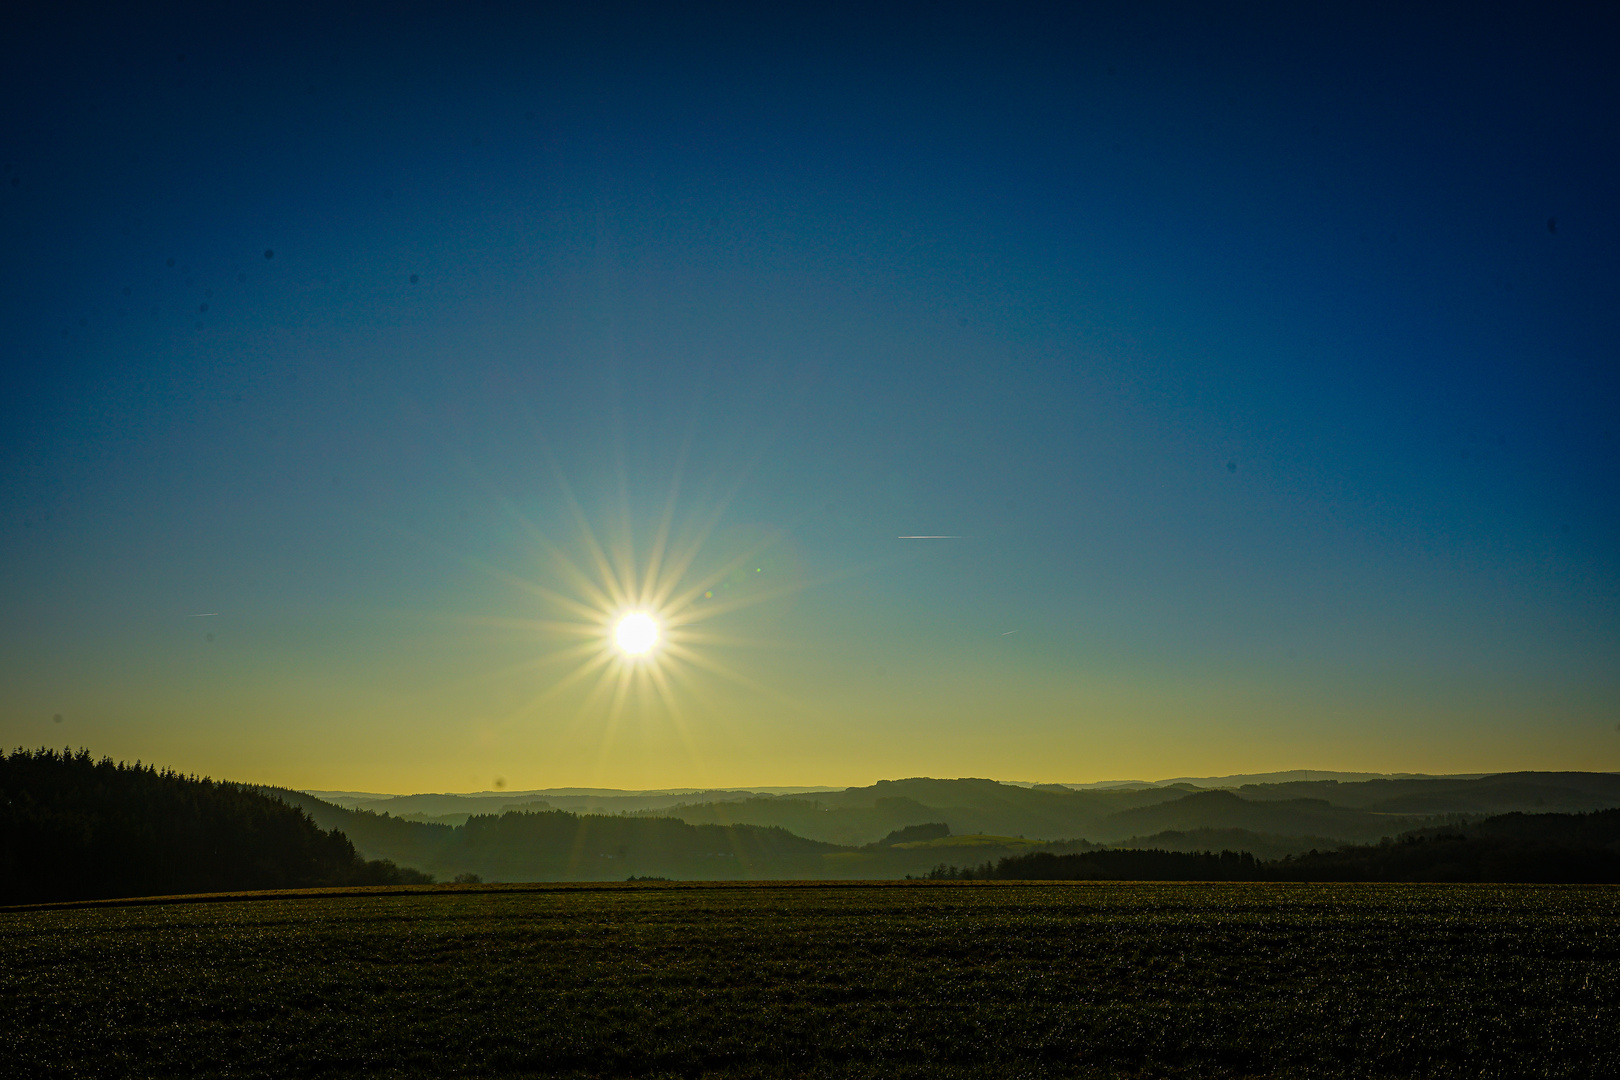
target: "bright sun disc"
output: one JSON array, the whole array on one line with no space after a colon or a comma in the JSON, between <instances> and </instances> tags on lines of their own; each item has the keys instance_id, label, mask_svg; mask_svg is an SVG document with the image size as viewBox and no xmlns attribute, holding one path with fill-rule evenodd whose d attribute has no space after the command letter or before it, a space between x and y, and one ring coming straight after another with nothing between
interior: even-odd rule
<instances>
[{"instance_id":1,"label":"bright sun disc","mask_svg":"<svg viewBox=\"0 0 1620 1080\"><path fill-rule=\"evenodd\" d=\"M615 643L622 652L631 655L642 655L650 651L657 642L659 634L657 622L650 615L638 612L626 615L619 621L615 630Z\"/></svg>"}]
</instances>

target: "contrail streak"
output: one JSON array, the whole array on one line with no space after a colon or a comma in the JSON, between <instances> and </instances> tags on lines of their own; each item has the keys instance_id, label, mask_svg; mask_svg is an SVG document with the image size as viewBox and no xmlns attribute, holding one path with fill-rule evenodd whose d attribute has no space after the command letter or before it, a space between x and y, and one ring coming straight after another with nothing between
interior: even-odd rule
<instances>
[{"instance_id":1,"label":"contrail streak","mask_svg":"<svg viewBox=\"0 0 1620 1080\"><path fill-rule=\"evenodd\" d=\"M898 536L897 539L950 539L961 538L960 536L952 535L911 535L909 536Z\"/></svg>"}]
</instances>

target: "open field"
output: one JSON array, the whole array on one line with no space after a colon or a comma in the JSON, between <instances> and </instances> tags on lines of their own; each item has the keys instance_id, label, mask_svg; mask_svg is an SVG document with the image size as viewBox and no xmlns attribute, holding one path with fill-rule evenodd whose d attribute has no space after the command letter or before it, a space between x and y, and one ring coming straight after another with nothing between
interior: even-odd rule
<instances>
[{"instance_id":1,"label":"open field","mask_svg":"<svg viewBox=\"0 0 1620 1080\"><path fill-rule=\"evenodd\" d=\"M682 885L435 887L205 902L111 905L0 913L0 1058L16 1076L924 1076L1620 1076L1620 889L1609 887L920 883L768 885Z\"/></svg>"}]
</instances>

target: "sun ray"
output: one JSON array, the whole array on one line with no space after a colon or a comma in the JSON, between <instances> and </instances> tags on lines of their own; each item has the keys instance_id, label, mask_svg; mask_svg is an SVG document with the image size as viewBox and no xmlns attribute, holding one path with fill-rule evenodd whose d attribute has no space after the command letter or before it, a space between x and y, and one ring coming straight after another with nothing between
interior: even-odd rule
<instances>
[{"instance_id":1,"label":"sun ray","mask_svg":"<svg viewBox=\"0 0 1620 1080\"><path fill-rule=\"evenodd\" d=\"M711 714L719 712L719 705L698 680L693 678L694 667L684 661L674 660L669 664L660 667L659 672L667 677L671 684L679 683L682 692L692 697Z\"/></svg>"},{"instance_id":2,"label":"sun ray","mask_svg":"<svg viewBox=\"0 0 1620 1080\"><path fill-rule=\"evenodd\" d=\"M672 568L667 585L653 597L652 606L663 608L669 605L669 596L688 572L703 546L718 527L731 503L740 492L747 475L757 460L747 466L697 529L685 550Z\"/></svg>"},{"instance_id":3,"label":"sun ray","mask_svg":"<svg viewBox=\"0 0 1620 1080\"><path fill-rule=\"evenodd\" d=\"M719 525L720 516L716 515L691 533L684 547L672 561L669 574L653 596L652 605L662 608L670 607L677 603L671 599L677 589L690 573L694 562Z\"/></svg>"},{"instance_id":4,"label":"sun ray","mask_svg":"<svg viewBox=\"0 0 1620 1080\"><path fill-rule=\"evenodd\" d=\"M610 598L599 590L588 574L583 571L533 522L506 496L482 475L465 455L459 453L455 455L472 478L510 519L516 522L529 538L538 545L548 558L552 559L576 585L588 594L588 598L596 601L605 607L611 605Z\"/></svg>"},{"instance_id":5,"label":"sun ray","mask_svg":"<svg viewBox=\"0 0 1620 1080\"><path fill-rule=\"evenodd\" d=\"M626 605L638 604L641 591L635 554L635 542L629 496L627 467L624 458L623 441L621 437L615 456L617 491L618 528L615 535L609 537L609 552L617 569L624 593Z\"/></svg>"},{"instance_id":6,"label":"sun ray","mask_svg":"<svg viewBox=\"0 0 1620 1080\"><path fill-rule=\"evenodd\" d=\"M605 723L603 727L598 760L596 764L595 775L600 775L611 751L623 713L623 708L634 678L634 670L627 665L621 665L617 670Z\"/></svg>"},{"instance_id":7,"label":"sun ray","mask_svg":"<svg viewBox=\"0 0 1620 1080\"><path fill-rule=\"evenodd\" d=\"M547 452L546 456L562 493L575 526L576 532L591 562L595 565L611 607L621 607L626 605L633 594L620 579L606 551L599 541L573 491L559 467Z\"/></svg>"},{"instance_id":8,"label":"sun ray","mask_svg":"<svg viewBox=\"0 0 1620 1080\"><path fill-rule=\"evenodd\" d=\"M596 678L575 711L565 724L562 739L571 740L587 727L591 716L596 715L604 696L610 696L610 684L619 673L610 655L604 654L601 663L593 666Z\"/></svg>"},{"instance_id":9,"label":"sun ray","mask_svg":"<svg viewBox=\"0 0 1620 1080\"><path fill-rule=\"evenodd\" d=\"M638 602L642 607L653 608L658 606L656 596L659 590L659 577L674 518L690 436L690 430L674 463L669 492L649 551L648 565L642 589L638 596Z\"/></svg>"},{"instance_id":10,"label":"sun ray","mask_svg":"<svg viewBox=\"0 0 1620 1080\"><path fill-rule=\"evenodd\" d=\"M778 542L775 537L761 542L742 552L705 576L700 578L678 595L672 596L665 601L665 606L673 610L682 610L688 607L701 595L724 581L738 570L755 561Z\"/></svg>"},{"instance_id":11,"label":"sun ray","mask_svg":"<svg viewBox=\"0 0 1620 1080\"><path fill-rule=\"evenodd\" d=\"M701 668L730 681L741 687L771 698L783 704L792 704L796 709L804 706L791 700L753 679L738 672L717 660L696 650L690 649L675 643L665 645L666 651L692 666Z\"/></svg>"},{"instance_id":12,"label":"sun ray","mask_svg":"<svg viewBox=\"0 0 1620 1080\"><path fill-rule=\"evenodd\" d=\"M502 583L523 592L564 603L577 605L578 602L544 588L526 579L491 565L482 560L459 551L444 543L413 530L391 527L379 522L380 527L387 527L397 535L456 561L467 568L492 577ZM589 575L579 570L559 551L556 556L558 564L566 570L572 569L574 573L564 575L570 577L574 584L589 595L601 595L592 583ZM612 606L608 598L603 594L601 598L604 609Z\"/></svg>"},{"instance_id":13,"label":"sun ray","mask_svg":"<svg viewBox=\"0 0 1620 1080\"><path fill-rule=\"evenodd\" d=\"M676 728L690 755L691 748L688 742L684 715L678 699L673 693L669 683L670 676L665 668L655 666L648 668L647 675Z\"/></svg>"},{"instance_id":14,"label":"sun ray","mask_svg":"<svg viewBox=\"0 0 1620 1080\"><path fill-rule=\"evenodd\" d=\"M426 617L435 621L448 622L465 626L497 630L511 630L541 633L570 634L576 636L590 636L600 633L600 618L590 622L537 619L517 616L448 614L431 614Z\"/></svg>"},{"instance_id":15,"label":"sun ray","mask_svg":"<svg viewBox=\"0 0 1620 1080\"><path fill-rule=\"evenodd\" d=\"M487 684L491 681L504 679L539 671L572 661L585 661L600 653L600 647L595 643L586 643L561 650L546 652L488 670L484 670L462 676L447 683L447 689L464 689Z\"/></svg>"},{"instance_id":16,"label":"sun ray","mask_svg":"<svg viewBox=\"0 0 1620 1080\"><path fill-rule=\"evenodd\" d=\"M613 658L592 647L583 663L546 688L532 699L526 708L530 710L555 697L570 687L586 678L594 672L605 671ZM592 696L588 693L587 700Z\"/></svg>"},{"instance_id":17,"label":"sun ray","mask_svg":"<svg viewBox=\"0 0 1620 1080\"><path fill-rule=\"evenodd\" d=\"M573 740L588 727L593 711L602 695L604 686L614 673L609 663L592 664L590 673L594 678L577 705L562 724L558 738L560 742L568 742ZM582 681L576 678L574 682Z\"/></svg>"},{"instance_id":18,"label":"sun ray","mask_svg":"<svg viewBox=\"0 0 1620 1080\"><path fill-rule=\"evenodd\" d=\"M750 595L721 598L699 604L694 603L674 610L679 613L670 615L668 623L672 628L690 626L723 615L794 595L805 589L804 583L790 583L760 590Z\"/></svg>"},{"instance_id":19,"label":"sun ray","mask_svg":"<svg viewBox=\"0 0 1620 1080\"><path fill-rule=\"evenodd\" d=\"M662 667L653 666L648 669L647 676L667 714L672 729L693 768L704 784L708 783L708 772L690 732L685 713L673 688L670 684L671 678L670 672Z\"/></svg>"},{"instance_id":20,"label":"sun ray","mask_svg":"<svg viewBox=\"0 0 1620 1080\"><path fill-rule=\"evenodd\" d=\"M685 645L705 645L732 648L763 648L768 649L789 647L789 643L784 641L775 641L755 636L730 635L680 629L673 629L665 632L664 638L670 642Z\"/></svg>"}]
</instances>

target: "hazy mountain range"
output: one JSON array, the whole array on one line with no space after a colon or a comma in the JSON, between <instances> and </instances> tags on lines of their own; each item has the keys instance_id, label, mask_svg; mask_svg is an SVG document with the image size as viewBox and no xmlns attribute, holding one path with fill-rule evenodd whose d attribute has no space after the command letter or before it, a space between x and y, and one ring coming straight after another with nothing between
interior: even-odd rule
<instances>
[{"instance_id":1,"label":"hazy mountain range","mask_svg":"<svg viewBox=\"0 0 1620 1080\"><path fill-rule=\"evenodd\" d=\"M916 778L847 789L779 792L566 792L420 796L386 801L407 816L334 802L302 792L238 784L44 749L0 755L0 904L206 891L470 881L826 879L892 879L901 877L1409 881L1620 881L1620 774L1522 773L1466 778L1301 779L1210 789L1186 783L1095 788ZM466 815L457 824L416 819L434 810ZM550 803L583 799L567 810ZM351 804L370 797L347 792Z\"/></svg>"},{"instance_id":2,"label":"hazy mountain range","mask_svg":"<svg viewBox=\"0 0 1620 1080\"><path fill-rule=\"evenodd\" d=\"M491 807L514 808L542 802L551 807L579 812L610 813L767 796L810 795L866 790L831 786L744 787L740 788L670 788L641 790L577 787L459 793L398 794L304 789L304 793L349 809L370 810L413 819L454 818L489 812ZM1154 781L1118 780L1066 784L997 780L1002 786L1049 790L1108 791L1178 787L1182 788L1231 789L1247 785L1273 785L1298 782L1355 782L1375 780L1418 779L1472 780L1488 774L1448 774L1443 776L1411 773L1386 774L1309 770L1288 771L1198 778L1186 777Z\"/></svg>"},{"instance_id":3,"label":"hazy mountain range","mask_svg":"<svg viewBox=\"0 0 1620 1080\"><path fill-rule=\"evenodd\" d=\"M1066 853L1113 846L1246 851L1265 859L1359 843L1503 813L1578 812L1620 807L1620 775L1592 773L1518 773L1481 776L1341 778L1320 773L1293 774L1271 781L1204 787L1187 781L1097 786L1003 783L990 780L912 778L853 788L633 792L578 788L496 793L390 796L361 793L311 793L265 789L306 810L323 829L341 829L366 858L391 860L445 877L473 872L489 880L621 879L633 874L690 878L783 877L863 878L921 873L940 863L974 863L1039 850ZM936 825L940 834L919 840L909 829Z\"/></svg>"}]
</instances>

